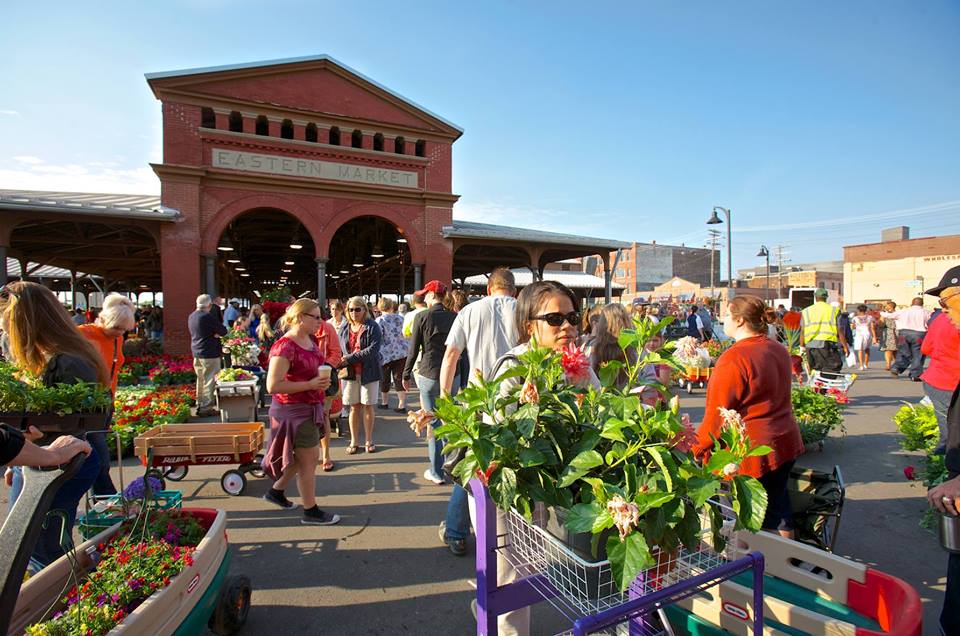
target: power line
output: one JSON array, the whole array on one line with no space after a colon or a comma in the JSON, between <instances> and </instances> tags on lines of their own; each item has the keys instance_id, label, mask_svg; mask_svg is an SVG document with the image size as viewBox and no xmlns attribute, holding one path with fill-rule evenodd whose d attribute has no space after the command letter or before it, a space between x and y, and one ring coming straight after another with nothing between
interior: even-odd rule
<instances>
[{"instance_id":1,"label":"power line","mask_svg":"<svg viewBox=\"0 0 960 636\"><path fill-rule=\"evenodd\" d=\"M837 218L807 222L757 226L741 226L734 228L732 232L755 232L785 230L793 230L812 229L859 223L867 221L923 215L938 212L946 212L960 210L960 201L950 201L932 205L878 213L854 216L841 216Z\"/></svg>"}]
</instances>

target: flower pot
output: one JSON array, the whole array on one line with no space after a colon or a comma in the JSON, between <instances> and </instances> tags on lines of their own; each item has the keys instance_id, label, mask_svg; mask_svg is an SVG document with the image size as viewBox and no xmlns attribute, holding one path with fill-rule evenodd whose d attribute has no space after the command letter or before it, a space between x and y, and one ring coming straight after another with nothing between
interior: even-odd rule
<instances>
[{"instance_id":1,"label":"flower pot","mask_svg":"<svg viewBox=\"0 0 960 636\"><path fill-rule=\"evenodd\" d=\"M595 557L592 552L593 533L572 533L563 526L569 511L560 507L548 507L547 512L545 530L559 541L567 549L548 550L546 574L549 580L565 594L580 599L594 600L608 596L617 591L606 555L606 542L608 537L616 535L616 530L609 529L600 534Z\"/></svg>"}]
</instances>

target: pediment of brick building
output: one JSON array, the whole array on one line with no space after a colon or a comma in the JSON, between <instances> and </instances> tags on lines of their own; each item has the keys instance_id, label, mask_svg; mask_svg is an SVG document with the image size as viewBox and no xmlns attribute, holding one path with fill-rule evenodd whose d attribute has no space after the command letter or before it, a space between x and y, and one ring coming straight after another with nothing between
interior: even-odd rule
<instances>
[{"instance_id":1,"label":"pediment of brick building","mask_svg":"<svg viewBox=\"0 0 960 636\"><path fill-rule=\"evenodd\" d=\"M417 105L404 97L325 56L302 61L286 61L151 74L146 77L157 96L163 98L163 93L176 93L217 98L254 105L259 104L276 109L288 109L344 118L371 121L418 129L458 138L463 131L453 124Z\"/></svg>"}]
</instances>

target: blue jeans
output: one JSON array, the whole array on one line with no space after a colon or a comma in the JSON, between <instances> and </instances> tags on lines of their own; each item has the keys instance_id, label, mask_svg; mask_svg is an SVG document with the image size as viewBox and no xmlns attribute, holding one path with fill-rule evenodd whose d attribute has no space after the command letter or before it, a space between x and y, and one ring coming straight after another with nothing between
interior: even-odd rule
<instances>
[{"instance_id":1,"label":"blue jeans","mask_svg":"<svg viewBox=\"0 0 960 636\"><path fill-rule=\"evenodd\" d=\"M440 381L431 379L416 374L416 382L420 393L421 409L431 412L435 409L436 400L440 393ZM443 472L442 468L444 461L443 449L445 445L445 441L433 435L432 441L428 439L428 454L431 473L438 479L443 479ZM454 376L450 395L455 395L459 388L459 376ZM441 424L436 418L431 424L432 428L438 428Z\"/></svg>"},{"instance_id":2,"label":"blue jeans","mask_svg":"<svg viewBox=\"0 0 960 636\"><path fill-rule=\"evenodd\" d=\"M896 361L892 368L893 371L899 374L906 370L910 371L908 374L911 379L918 379L923 371L923 356L921 352L921 345L926 332L903 329L898 334L898 351Z\"/></svg>"},{"instance_id":3,"label":"blue jeans","mask_svg":"<svg viewBox=\"0 0 960 636\"><path fill-rule=\"evenodd\" d=\"M934 409L940 435L938 444L934 451L934 454L943 454L945 451L948 429L947 424L947 416L953 392L954 391L938 389L925 381L923 383L924 394L930 399Z\"/></svg>"},{"instance_id":4,"label":"blue jeans","mask_svg":"<svg viewBox=\"0 0 960 636\"><path fill-rule=\"evenodd\" d=\"M458 483L454 483L453 489L448 504L445 520L445 538L449 540L465 540L469 534L469 524L470 526L468 503L468 492Z\"/></svg>"},{"instance_id":5,"label":"blue jeans","mask_svg":"<svg viewBox=\"0 0 960 636\"><path fill-rule=\"evenodd\" d=\"M947 579L944 602L940 619L940 624L943 634L949 635L954 634L960 634L960 612L956 612L960 604L960 553L951 553L948 558Z\"/></svg>"},{"instance_id":6,"label":"blue jeans","mask_svg":"<svg viewBox=\"0 0 960 636\"><path fill-rule=\"evenodd\" d=\"M8 516L23 489L23 472L21 466L12 466L12 481L8 495Z\"/></svg>"},{"instance_id":7,"label":"blue jeans","mask_svg":"<svg viewBox=\"0 0 960 636\"><path fill-rule=\"evenodd\" d=\"M102 432L90 432L87 436L87 440L91 445L99 461L99 471L96 479L93 485L93 495L111 495L118 494L110 476L110 471L111 461L106 439L106 434Z\"/></svg>"},{"instance_id":8,"label":"blue jeans","mask_svg":"<svg viewBox=\"0 0 960 636\"><path fill-rule=\"evenodd\" d=\"M61 486L54 498L50 508L51 512L58 510L62 511L66 517L66 527L64 528L59 516L47 515L47 528L42 530L33 553L33 558L44 566L49 565L65 553L60 541L62 528L67 541L72 544L72 532L76 519L77 509L80 501L96 480L100 470L100 464L95 451L85 461L76 475Z\"/></svg>"}]
</instances>

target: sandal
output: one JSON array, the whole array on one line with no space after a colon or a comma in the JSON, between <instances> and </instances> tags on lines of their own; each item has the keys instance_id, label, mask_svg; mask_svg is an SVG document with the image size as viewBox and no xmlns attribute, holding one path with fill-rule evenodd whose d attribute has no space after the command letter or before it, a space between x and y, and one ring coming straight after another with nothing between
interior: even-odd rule
<instances>
[{"instance_id":1,"label":"sandal","mask_svg":"<svg viewBox=\"0 0 960 636\"><path fill-rule=\"evenodd\" d=\"M346 453L349 455L353 455L358 453L359 451L359 447L355 445L351 445L347 447Z\"/></svg>"},{"instance_id":2,"label":"sandal","mask_svg":"<svg viewBox=\"0 0 960 636\"><path fill-rule=\"evenodd\" d=\"M328 461L321 463L321 467L324 472L328 472L333 471L335 466L332 460L326 460Z\"/></svg>"},{"instance_id":3,"label":"sandal","mask_svg":"<svg viewBox=\"0 0 960 636\"><path fill-rule=\"evenodd\" d=\"M375 445L371 443L367 443L365 446L365 452L368 453L375 453L377 449Z\"/></svg>"}]
</instances>

